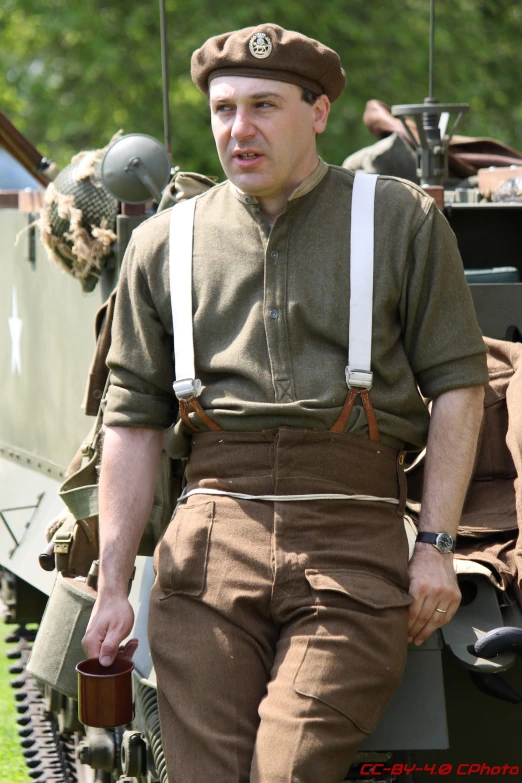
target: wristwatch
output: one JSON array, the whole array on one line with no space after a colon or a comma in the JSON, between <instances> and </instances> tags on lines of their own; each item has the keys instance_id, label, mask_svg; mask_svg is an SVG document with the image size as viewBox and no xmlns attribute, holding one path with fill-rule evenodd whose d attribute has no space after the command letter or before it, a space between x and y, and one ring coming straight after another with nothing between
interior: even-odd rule
<instances>
[{"instance_id":1,"label":"wristwatch","mask_svg":"<svg viewBox=\"0 0 522 783\"><path fill-rule=\"evenodd\" d=\"M436 533L426 532L419 532L417 535L416 542L432 544L440 552L444 554L447 553L453 553L455 550L455 540L449 533L445 532Z\"/></svg>"}]
</instances>

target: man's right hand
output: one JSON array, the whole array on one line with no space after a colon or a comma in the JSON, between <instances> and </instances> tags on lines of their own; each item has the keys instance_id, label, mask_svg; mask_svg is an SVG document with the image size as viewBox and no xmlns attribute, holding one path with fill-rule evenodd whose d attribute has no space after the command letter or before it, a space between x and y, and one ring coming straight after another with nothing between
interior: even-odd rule
<instances>
[{"instance_id":1,"label":"man's right hand","mask_svg":"<svg viewBox=\"0 0 522 783\"><path fill-rule=\"evenodd\" d=\"M98 597L85 635L82 641L82 645L89 658L98 657L102 665L107 666L111 665L118 654L121 642L130 634L134 621L134 612L126 596L117 597L105 595ZM137 646L134 639L125 646L125 657L131 657Z\"/></svg>"}]
</instances>

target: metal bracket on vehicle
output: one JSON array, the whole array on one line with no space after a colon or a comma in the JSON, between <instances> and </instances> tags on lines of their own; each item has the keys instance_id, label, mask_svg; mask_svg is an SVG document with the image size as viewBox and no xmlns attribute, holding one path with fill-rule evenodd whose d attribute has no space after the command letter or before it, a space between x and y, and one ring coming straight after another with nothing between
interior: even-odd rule
<instances>
[{"instance_id":1,"label":"metal bracket on vehicle","mask_svg":"<svg viewBox=\"0 0 522 783\"><path fill-rule=\"evenodd\" d=\"M497 597L496 589L484 575L468 574L459 578L459 585L463 594L463 600L456 614L448 624L440 629L446 645L464 668L474 671L496 673L509 669L515 662L515 653L510 650L501 653L495 658L490 659L480 656L475 650L475 644L490 631L503 627L504 624Z\"/></svg>"}]
</instances>

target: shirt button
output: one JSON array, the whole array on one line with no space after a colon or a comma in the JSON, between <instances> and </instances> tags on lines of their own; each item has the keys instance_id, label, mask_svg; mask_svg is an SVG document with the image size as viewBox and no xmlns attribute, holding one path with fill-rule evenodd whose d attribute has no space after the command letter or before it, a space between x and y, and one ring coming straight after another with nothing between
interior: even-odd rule
<instances>
[{"instance_id":1,"label":"shirt button","mask_svg":"<svg viewBox=\"0 0 522 783\"><path fill-rule=\"evenodd\" d=\"M278 310L274 309L270 311L270 316L272 319L276 319L279 317L279 313Z\"/></svg>"},{"instance_id":2,"label":"shirt button","mask_svg":"<svg viewBox=\"0 0 522 783\"><path fill-rule=\"evenodd\" d=\"M250 196L246 196L248 197L245 197L245 203L250 204L252 204L253 200Z\"/></svg>"},{"instance_id":3,"label":"shirt button","mask_svg":"<svg viewBox=\"0 0 522 783\"><path fill-rule=\"evenodd\" d=\"M279 255L278 251L274 250L271 252L271 256L274 261L277 261L279 257Z\"/></svg>"}]
</instances>

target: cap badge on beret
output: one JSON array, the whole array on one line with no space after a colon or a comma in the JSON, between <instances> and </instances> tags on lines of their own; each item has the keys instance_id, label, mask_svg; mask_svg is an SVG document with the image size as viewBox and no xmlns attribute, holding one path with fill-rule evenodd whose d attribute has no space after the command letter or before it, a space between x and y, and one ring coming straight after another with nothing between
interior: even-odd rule
<instances>
[{"instance_id":1,"label":"cap badge on beret","mask_svg":"<svg viewBox=\"0 0 522 783\"><path fill-rule=\"evenodd\" d=\"M272 53L272 42L269 36L263 32L257 32L250 38L249 47L251 54L258 59L265 59Z\"/></svg>"}]
</instances>

